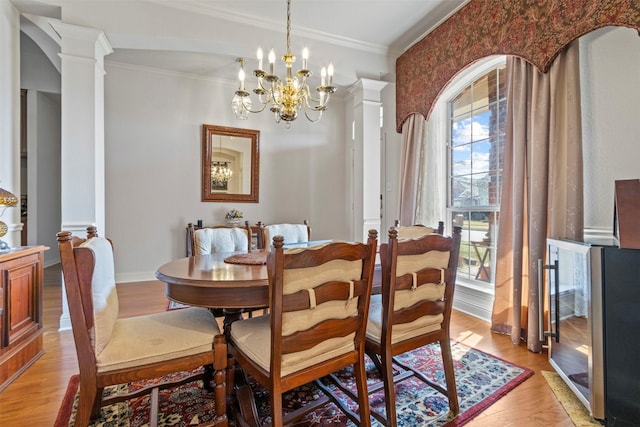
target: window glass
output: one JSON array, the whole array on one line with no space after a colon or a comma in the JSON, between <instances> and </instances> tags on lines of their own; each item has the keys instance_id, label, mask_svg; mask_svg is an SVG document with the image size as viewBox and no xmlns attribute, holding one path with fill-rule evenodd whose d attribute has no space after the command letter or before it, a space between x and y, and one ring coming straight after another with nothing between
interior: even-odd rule
<instances>
[{"instance_id":1,"label":"window glass","mask_svg":"<svg viewBox=\"0 0 640 427\"><path fill-rule=\"evenodd\" d=\"M493 283L495 251L502 179L506 100L504 86L505 66L503 64L481 76L460 91L449 103L449 126L450 134L448 175L449 189L448 212L454 223L459 224L463 228L460 252L458 277L474 281Z\"/></svg>"}]
</instances>

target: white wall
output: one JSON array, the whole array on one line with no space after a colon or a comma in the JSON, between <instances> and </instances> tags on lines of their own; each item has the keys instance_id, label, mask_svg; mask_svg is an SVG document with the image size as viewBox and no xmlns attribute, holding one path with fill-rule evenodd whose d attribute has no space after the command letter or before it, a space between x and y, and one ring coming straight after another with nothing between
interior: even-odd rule
<instances>
[{"instance_id":1,"label":"white wall","mask_svg":"<svg viewBox=\"0 0 640 427\"><path fill-rule=\"evenodd\" d=\"M27 102L27 187L22 189L22 193L28 193L28 213L27 236L29 245L44 245L50 248L45 254L45 267L59 262L59 252L57 248L56 234L61 228L60 203L61 198L60 177L61 118L60 93L60 74L38 46L25 34L21 33L20 57L21 89L28 89Z\"/></svg>"},{"instance_id":2,"label":"white wall","mask_svg":"<svg viewBox=\"0 0 640 427\"><path fill-rule=\"evenodd\" d=\"M157 268L164 263L185 255L185 226L201 218L206 225L223 224L225 213L233 208L240 209L251 222L262 221L266 223L311 221L313 239L347 239L349 235L349 206L345 205L346 175L344 160L346 155L344 109L342 97L333 97L329 107L320 123L310 123L303 117L296 120L288 130L281 124L276 124L271 113L254 114L246 121L234 119L230 105L235 83L209 80L110 63L107 56L105 83L105 117L107 230L99 231L113 240L116 254L117 278L119 282L152 279ZM210 124L260 130L260 176L259 203L224 203L200 202L201 124Z\"/></svg>"},{"instance_id":3,"label":"white wall","mask_svg":"<svg viewBox=\"0 0 640 427\"><path fill-rule=\"evenodd\" d=\"M45 267L58 263L60 259L57 243L56 233L60 231L61 219L61 188L60 173L61 133L61 114L60 95L35 91L29 91L28 96L28 169L28 220L27 237L29 245L44 245L50 248L44 255L45 259Z\"/></svg>"},{"instance_id":4,"label":"white wall","mask_svg":"<svg viewBox=\"0 0 640 427\"><path fill-rule=\"evenodd\" d=\"M584 178L585 228L604 229L611 233L613 220L614 181L624 179L640 179L640 106L638 102L640 98L640 38L635 30L618 27L600 29L581 38L581 85L583 112Z\"/></svg>"},{"instance_id":5,"label":"white wall","mask_svg":"<svg viewBox=\"0 0 640 427\"><path fill-rule=\"evenodd\" d=\"M60 74L43 52L30 37L21 32L20 35L20 52L21 86L22 89L33 89L41 91L60 94L61 90L61 83Z\"/></svg>"}]
</instances>

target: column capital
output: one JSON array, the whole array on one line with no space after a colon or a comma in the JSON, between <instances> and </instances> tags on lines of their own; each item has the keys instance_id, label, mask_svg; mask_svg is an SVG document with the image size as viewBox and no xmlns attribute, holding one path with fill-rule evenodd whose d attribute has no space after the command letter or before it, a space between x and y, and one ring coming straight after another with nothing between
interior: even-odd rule
<instances>
[{"instance_id":1,"label":"column capital","mask_svg":"<svg viewBox=\"0 0 640 427\"><path fill-rule=\"evenodd\" d=\"M82 56L100 59L113 52L113 48L102 30L74 25L51 19L50 23L54 30L61 37L61 51L62 55L67 55Z\"/></svg>"},{"instance_id":2,"label":"column capital","mask_svg":"<svg viewBox=\"0 0 640 427\"><path fill-rule=\"evenodd\" d=\"M353 84L347 88L348 92L361 101L371 101L380 102L381 98L381 90L389 83L381 81L363 78L360 78Z\"/></svg>"}]
</instances>

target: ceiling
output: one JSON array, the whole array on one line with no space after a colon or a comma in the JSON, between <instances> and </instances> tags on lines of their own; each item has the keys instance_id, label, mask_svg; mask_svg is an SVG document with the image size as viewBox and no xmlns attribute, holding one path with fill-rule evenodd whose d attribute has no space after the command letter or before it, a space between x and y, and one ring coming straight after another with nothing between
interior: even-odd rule
<instances>
[{"instance_id":1,"label":"ceiling","mask_svg":"<svg viewBox=\"0 0 640 427\"><path fill-rule=\"evenodd\" d=\"M82 26L102 29L114 50L104 61L132 66L153 68L211 78L235 80L238 69L236 58L245 56L249 73L256 66L255 53L259 45L265 50L265 65L268 50L274 48L279 58L286 48L286 25L287 3L283 0L10 0L23 14L21 25L24 32L35 40L33 27L39 27L41 31L50 31L44 21L35 19L43 16ZM332 62L336 70L334 84L347 87L359 78L394 80L395 58L470 0L291 0L291 52L300 59L302 47L310 49L309 67L318 76L320 67Z\"/></svg>"}]
</instances>

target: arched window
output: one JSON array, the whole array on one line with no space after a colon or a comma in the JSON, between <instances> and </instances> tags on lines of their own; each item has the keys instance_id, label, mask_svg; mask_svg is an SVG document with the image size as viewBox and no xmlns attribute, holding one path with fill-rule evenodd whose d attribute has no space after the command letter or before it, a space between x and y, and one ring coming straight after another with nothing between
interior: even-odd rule
<instances>
[{"instance_id":1,"label":"arched window","mask_svg":"<svg viewBox=\"0 0 640 427\"><path fill-rule=\"evenodd\" d=\"M427 124L427 149L425 157L425 187L431 187L435 181L441 192L439 196L430 188L423 188L421 202L422 218L431 223L438 216L446 218L448 224L455 223L463 227L458 274L458 279L474 282L479 285L493 287L493 277L499 213L503 163L504 131L506 108L505 77L505 56L486 58L464 70L445 89L436 104ZM446 207L446 211L429 212L429 203ZM434 162L440 162L447 167L436 168ZM437 177L427 176L438 168Z\"/></svg>"}]
</instances>

